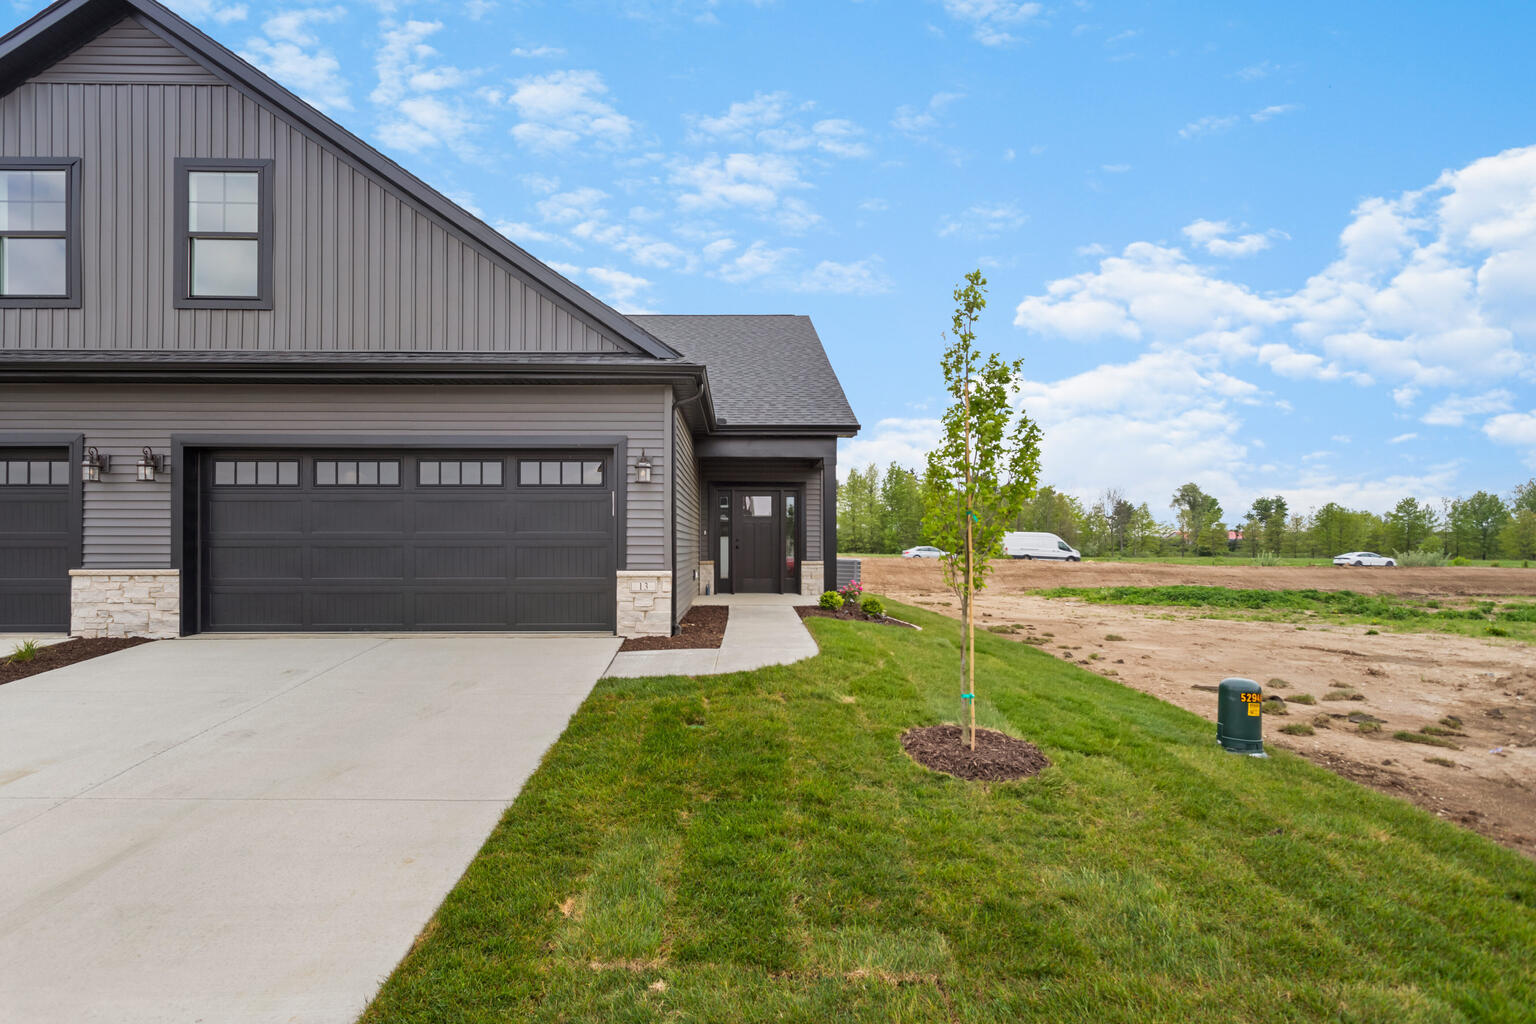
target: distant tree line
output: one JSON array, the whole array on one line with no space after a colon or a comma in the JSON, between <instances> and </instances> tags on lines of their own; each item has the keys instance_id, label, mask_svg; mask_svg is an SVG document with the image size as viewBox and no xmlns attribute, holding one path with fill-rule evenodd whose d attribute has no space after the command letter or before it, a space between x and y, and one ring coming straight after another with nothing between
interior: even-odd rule
<instances>
[{"instance_id":1,"label":"distant tree line","mask_svg":"<svg viewBox=\"0 0 1536 1024\"><path fill-rule=\"evenodd\" d=\"M1091 505L1045 484L1026 502L1012 529L1055 533L1088 556L1233 555L1295 557L1328 557L1352 550L1370 550L1392 555L1415 553L1475 559L1536 559L1536 481L1534 477L1505 495L1484 491L1431 504L1406 496L1385 514L1350 509L1335 501L1307 511L1292 510L1284 496L1261 496L1230 516L1217 499L1190 482L1170 495L1167 520L1160 520L1146 501L1136 505L1119 488L1109 488ZM859 553L894 553L930 541L923 533L923 486L918 474L894 463L882 474L874 464L852 471L838 490L839 549Z\"/></svg>"}]
</instances>

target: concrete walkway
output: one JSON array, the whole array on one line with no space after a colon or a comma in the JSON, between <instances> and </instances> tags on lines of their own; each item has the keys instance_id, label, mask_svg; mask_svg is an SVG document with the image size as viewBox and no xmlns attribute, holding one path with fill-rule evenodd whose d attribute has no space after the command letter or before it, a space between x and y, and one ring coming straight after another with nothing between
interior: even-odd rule
<instances>
[{"instance_id":1,"label":"concrete walkway","mask_svg":"<svg viewBox=\"0 0 1536 1024\"><path fill-rule=\"evenodd\" d=\"M619 652L605 673L605 677L626 678L671 675L695 676L747 671L768 666L792 663L816 655L818 648L795 611L795 605L813 603L817 599L791 595L719 595L697 598L695 604L724 604L730 608L726 632L720 649Z\"/></svg>"},{"instance_id":2,"label":"concrete walkway","mask_svg":"<svg viewBox=\"0 0 1536 1024\"><path fill-rule=\"evenodd\" d=\"M0 1023L350 1024L399 961L612 658L618 639L333 636L185 639L144 645L0 686Z\"/></svg>"}]
</instances>

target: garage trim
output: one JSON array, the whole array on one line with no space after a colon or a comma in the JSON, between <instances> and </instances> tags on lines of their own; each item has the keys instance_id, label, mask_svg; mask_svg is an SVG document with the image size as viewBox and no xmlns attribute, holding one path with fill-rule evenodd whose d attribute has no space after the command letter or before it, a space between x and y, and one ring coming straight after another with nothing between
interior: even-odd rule
<instances>
[{"instance_id":1,"label":"garage trim","mask_svg":"<svg viewBox=\"0 0 1536 1024\"><path fill-rule=\"evenodd\" d=\"M613 485L616 571L627 568L627 539L628 437L623 435L463 435L392 433L361 436L345 434L197 434L171 434L172 497L171 520L172 539L171 560L181 579L181 633L188 636L200 631L200 581L197 576L199 538L186 529L188 508L196 509L200 491L198 454L207 449L338 448L357 449L470 450L604 450L612 455L615 477Z\"/></svg>"}]
</instances>

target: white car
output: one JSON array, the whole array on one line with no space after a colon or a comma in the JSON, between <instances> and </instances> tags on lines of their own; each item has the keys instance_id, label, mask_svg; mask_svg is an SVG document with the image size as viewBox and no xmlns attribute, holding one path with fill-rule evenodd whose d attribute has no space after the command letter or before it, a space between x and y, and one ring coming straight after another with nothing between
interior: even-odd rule
<instances>
[{"instance_id":1,"label":"white car","mask_svg":"<svg viewBox=\"0 0 1536 1024\"><path fill-rule=\"evenodd\" d=\"M1369 566L1396 567L1396 562L1392 558L1371 552L1365 551L1344 553L1332 559L1335 566Z\"/></svg>"},{"instance_id":2,"label":"white car","mask_svg":"<svg viewBox=\"0 0 1536 1024\"><path fill-rule=\"evenodd\" d=\"M906 558L941 558L945 556L945 552L936 547L930 546L919 546L906 549L901 552L901 557Z\"/></svg>"}]
</instances>

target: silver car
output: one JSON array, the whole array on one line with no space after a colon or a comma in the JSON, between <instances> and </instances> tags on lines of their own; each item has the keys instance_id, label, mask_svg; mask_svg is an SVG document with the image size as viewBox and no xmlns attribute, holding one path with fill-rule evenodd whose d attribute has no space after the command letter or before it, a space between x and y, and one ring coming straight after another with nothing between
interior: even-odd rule
<instances>
[{"instance_id":1,"label":"silver car","mask_svg":"<svg viewBox=\"0 0 1536 1024\"><path fill-rule=\"evenodd\" d=\"M944 557L946 553L937 547L929 546L918 546L903 550L900 557L907 558L940 558Z\"/></svg>"},{"instance_id":2,"label":"silver car","mask_svg":"<svg viewBox=\"0 0 1536 1024\"><path fill-rule=\"evenodd\" d=\"M1397 563L1392 558L1368 551L1355 551L1336 556L1333 560L1334 566L1372 566L1395 567Z\"/></svg>"}]
</instances>

